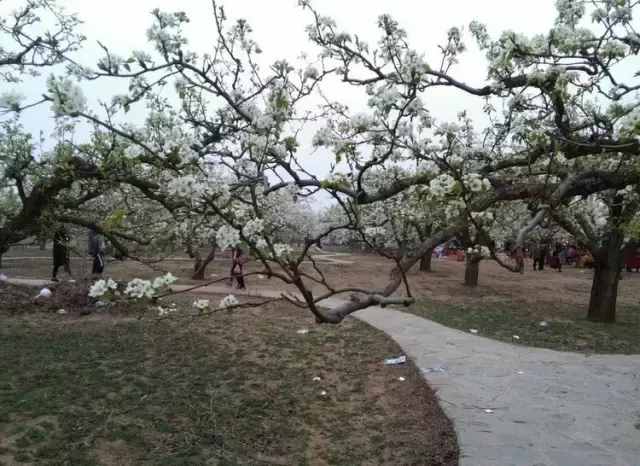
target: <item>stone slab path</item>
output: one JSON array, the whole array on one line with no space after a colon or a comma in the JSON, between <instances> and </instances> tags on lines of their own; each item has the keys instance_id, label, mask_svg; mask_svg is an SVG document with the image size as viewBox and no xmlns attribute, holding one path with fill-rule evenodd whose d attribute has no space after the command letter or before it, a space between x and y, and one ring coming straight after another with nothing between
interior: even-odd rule
<instances>
[{"instance_id":1,"label":"stone slab path","mask_svg":"<svg viewBox=\"0 0 640 466\"><path fill-rule=\"evenodd\" d=\"M357 313L356 317L383 331L396 341L421 370L425 378L436 391L444 410L454 423L461 451L460 464L466 466L640 466L640 355L584 355L507 344L445 327L420 317L398 311L374 307ZM246 292L232 291L237 295L249 294L270 297L279 296L275 291L253 289ZM208 287L198 291L206 293L229 294L229 287ZM44 281L20 280L21 284L44 285ZM343 301L332 299L324 304L330 307L340 305Z\"/></svg>"}]
</instances>

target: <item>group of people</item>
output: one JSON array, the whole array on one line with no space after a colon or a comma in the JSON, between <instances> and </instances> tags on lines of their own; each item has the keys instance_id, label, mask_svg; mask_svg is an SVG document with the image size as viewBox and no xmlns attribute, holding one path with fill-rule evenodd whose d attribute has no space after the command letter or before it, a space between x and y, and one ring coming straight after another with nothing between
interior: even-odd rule
<instances>
[{"instance_id":1,"label":"group of people","mask_svg":"<svg viewBox=\"0 0 640 466\"><path fill-rule=\"evenodd\" d=\"M58 282L58 272L61 267L71 278L72 274L70 264L70 237L65 227L61 226L55 232L53 240L53 262L52 281ZM105 266L105 242L103 236L99 233L95 227L89 228L88 243L88 253L93 258L92 271L92 276L98 276L103 273ZM240 247L236 247L232 249L232 264L230 272L230 285L240 289L246 289L245 281L244 266L248 261L248 257Z\"/></svg>"},{"instance_id":2,"label":"group of people","mask_svg":"<svg viewBox=\"0 0 640 466\"><path fill-rule=\"evenodd\" d=\"M72 276L70 264L70 237L65 227L61 226L56 230L53 240L53 262L52 281L57 282L58 271L62 267L69 276ZM95 276L103 273L105 265L105 242L103 237L94 226L89 229L88 242L88 253L93 258L92 269L92 274Z\"/></svg>"},{"instance_id":3,"label":"group of people","mask_svg":"<svg viewBox=\"0 0 640 466\"><path fill-rule=\"evenodd\" d=\"M546 263L552 268L562 272L562 266L572 264L576 262L578 256L578 252L576 246L556 243L553 247L548 243L536 243L530 251L533 262L533 267L534 271L543 271Z\"/></svg>"}]
</instances>

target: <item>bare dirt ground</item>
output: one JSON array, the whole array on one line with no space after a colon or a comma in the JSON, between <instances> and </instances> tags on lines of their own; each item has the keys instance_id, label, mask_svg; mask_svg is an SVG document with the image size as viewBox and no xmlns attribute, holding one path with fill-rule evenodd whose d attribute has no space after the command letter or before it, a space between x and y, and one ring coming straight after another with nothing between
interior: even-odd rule
<instances>
[{"instance_id":1,"label":"bare dirt ground","mask_svg":"<svg viewBox=\"0 0 640 466\"><path fill-rule=\"evenodd\" d=\"M463 287L464 263L449 259L433 259L433 273L423 273L414 268L408 275L412 290L416 296L449 303L463 304L513 301L539 305L543 303L584 305L588 303L592 277L592 270L565 267L561 273L548 268L541 272L534 272L528 260L525 274L516 274L508 271L491 261L484 261L481 265L479 286L474 289ZM349 264L331 264L320 259L321 267L334 285L368 288L380 288L385 286L393 263L376 255L352 254L338 257ZM187 257L180 260L168 260L146 265L131 261L109 261L105 274L116 279L151 278L167 271L179 277L181 283L199 283L190 279L193 264ZM49 278L51 273L50 252L32 249L27 250L14 250L4 257L2 272L15 278ZM618 299L621 305L637 305L640 301L640 273L623 272ZM226 277L230 267L228 254L220 254L207 270L207 280L213 280ZM85 276L90 272L90 259L72 258L72 270L76 275ZM248 277L249 286L267 286L273 289L284 289L278 279L266 280L256 277ZM247 273L257 272L261 270L258 263L250 262L246 269ZM67 276L61 271L60 276L64 280ZM312 268L308 264L307 270L312 273Z\"/></svg>"}]
</instances>

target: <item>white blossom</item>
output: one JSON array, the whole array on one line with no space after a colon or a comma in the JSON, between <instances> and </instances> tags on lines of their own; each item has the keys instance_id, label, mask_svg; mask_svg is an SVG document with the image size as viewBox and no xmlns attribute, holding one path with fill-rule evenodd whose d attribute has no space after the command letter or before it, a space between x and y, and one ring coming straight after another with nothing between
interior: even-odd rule
<instances>
[{"instance_id":1,"label":"white blossom","mask_svg":"<svg viewBox=\"0 0 640 466\"><path fill-rule=\"evenodd\" d=\"M456 182L454 178L450 175L445 173L438 176L432 180L429 185L431 192L436 196L442 196L450 193L454 187Z\"/></svg>"},{"instance_id":2,"label":"white blossom","mask_svg":"<svg viewBox=\"0 0 640 466\"><path fill-rule=\"evenodd\" d=\"M140 146L136 144L132 144L127 147L124 151L124 156L129 159L135 159L142 155L143 151L141 147Z\"/></svg>"},{"instance_id":3,"label":"white blossom","mask_svg":"<svg viewBox=\"0 0 640 466\"><path fill-rule=\"evenodd\" d=\"M289 245L281 243L279 243L274 245L274 250L276 257L283 258L285 258L290 255L293 251L293 250Z\"/></svg>"},{"instance_id":4,"label":"white blossom","mask_svg":"<svg viewBox=\"0 0 640 466\"><path fill-rule=\"evenodd\" d=\"M206 299L196 299L192 304L192 306L200 311L203 311L209 308L210 304L210 301Z\"/></svg>"},{"instance_id":5,"label":"white blossom","mask_svg":"<svg viewBox=\"0 0 640 466\"><path fill-rule=\"evenodd\" d=\"M167 185L167 191L171 194L175 195L179 197L190 198L197 197L203 194L206 190L206 186L198 180L192 174L180 177L172 178Z\"/></svg>"},{"instance_id":6,"label":"white blossom","mask_svg":"<svg viewBox=\"0 0 640 466\"><path fill-rule=\"evenodd\" d=\"M219 304L219 308L226 308L238 305L239 303L238 299L233 295L230 294L225 297L221 300Z\"/></svg>"},{"instance_id":7,"label":"white blossom","mask_svg":"<svg viewBox=\"0 0 640 466\"><path fill-rule=\"evenodd\" d=\"M138 278L134 278L134 279L130 281L124 291L125 295L131 298L137 299L146 298L151 298L155 295L156 291L151 282L147 280L143 280Z\"/></svg>"},{"instance_id":8,"label":"white blossom","mask_svg":"<svg viewBox=\"0 0 640 466\"><path fill-rule=\"evenodd\" d=\"M319 74L319 70L315 67L310 65L305 70L303 75L304 79L312 79L314 80L318 78L320 73Z\"/></svg>"},{"instance_id":9,"label":"white blossom","mask_svg":"<svg viewBox=\"0 0 640 466\"><path fill-rule=\"evenodd\" d=\"M83 111L86 107L86 99L80 87L75 84L68 77L58 77L51 75L47 81L47 89L52 100L52 108L55 114L59 116L70 115Z\"/></svg>"},{"instance_id":10,"label":"white blossom","mask_svg":"<svg viewBox=\"0 0 640 466\"><path fill-rule=\"evenodd\" d=\"M477 193L489 188L490 186L490 182L477 173L470 173L463 176L463 182L471 192Z\"/></svg>"},{"instance_id":11,"label":"white blossom","mask_svg":"<svg viewBox=\"0 0 640 466\"><path fill-rule=\"evenodd\" d=\"M325 127L317 131L314 136L312 141L313 145L317 147L330 145L334 139L332 131L328 128Z\"/></svg>"},{"instance_id":12,"label":"white blossom","mask_svg":"<svg viewBox=\"0 0 640 466\"><path fill-rule=\"evenodd\" d=\"M253 219L246 223L243 229L243 234L248 238L254 240L258 238L260 234L264 231L264 219Z\"/></svg>"},{"instance_id":13,"label":"white blossom","mask_svg":"<svg viewBox=\"0 0 640 466\"><path fill-rule=\"evenodd\" d=\"M228 225L224 225L219 228L216 234L216 241L218 246L221 250L225 250L237 246L240 242L240 235L239 231L232 227Z\"/></svg>"},{"instance_id":14,"label":"white blossom","mask_svg":"<svg viewBox=\"0 0 640 466\"><path fill-rule=\"evenodd\" d=\"M16 111L20 109L21 104L25 98L22 94L14 91L8 91L0 94L0 108L5 108L12 111Z\"/></svg>"},{"instance_id":15,"label":"white blossom","mask_svg":"<svg viewBox=\"0 0 640 466\"><path fill-rule=\"evenodd\" d=\"M152 284L152 287L157 290L167 287L176 282L178 279L169 272L163 276L155 278Z\"/></svg>"},{"instance_id":16,"label":"white blossom","mask_svg":"<svg viewBox=\"0 0 640 466\"><path fill-rule=\"evenodd\" d=\"M110 278L104 280L104 279L96 281L90 288L89 292L89 296L93 298L101 297L110 291L116 291L118 287L116 282Z\"/></svg>"}]
</instances>

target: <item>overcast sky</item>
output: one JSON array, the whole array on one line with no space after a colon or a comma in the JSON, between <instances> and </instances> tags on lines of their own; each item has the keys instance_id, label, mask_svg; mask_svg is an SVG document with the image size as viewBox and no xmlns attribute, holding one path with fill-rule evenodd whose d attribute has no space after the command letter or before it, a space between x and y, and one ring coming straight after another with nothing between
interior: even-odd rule
<instances>
[{"instance_id":1,"label":"overcast sky","mask_svg":"<svg viewBox=\"0 0 640 466\"><path fill-rule=\"evenodd\" d=\"M546 32L552 25L554 16L554 0L453 0L447 1L421 0L315 0L314 5L321 14L333 17L341 29L359 36L370 43L375 43L377 39L376 19L380 14L389 13L407 30L412 47L426 54L427 62L438 63L437 45L445 43L446 31L452 26L465 26L475 19L487 24L489 32L494 36L507 29L527 34ZM58 0L70 12L76 12L84 22L82 31L87 37L87 42L78 57L83 64L94 65L100 54L96 41L104 43L113 51L125 57L133 49L148 49L146 31L151 22L150 11L157 7L165 11L185 11L192 20L187 30L191 49L201 53L209 51L215 37L210 0ZM293 60L305 50L311 57L315 52L306 37L305 26L311 22L310 16L297 5L297 0L230 0L222 3L229 19L246 18L254 29L254 37L264 51L262 59L269 63L282 58ZM453 119L459 111L466 109L479 118L483 99L465 96L439 87L435 92L424 97L424 101L437 120ZM466 35L469 49L452 73L459 79L477 86L485 81L486 68L482 54L473 46L471 37ZM46 136L51 133L52 125L50 113L42 107L22 115L26 128L36 134L43 130ZM99 81L84 88L90 104L95 105L98 99L108 100L119 88L112 83ZM43 80L30 80L20 87L20 93L33 98L43 93ZM363 99L352 92L346 93L339 88L332 92L356 111L362 106ZM0 14L17 0L0 1ZM319 171L328 166L326 162L316 162Z\"/></svg>"}]
</instances>

